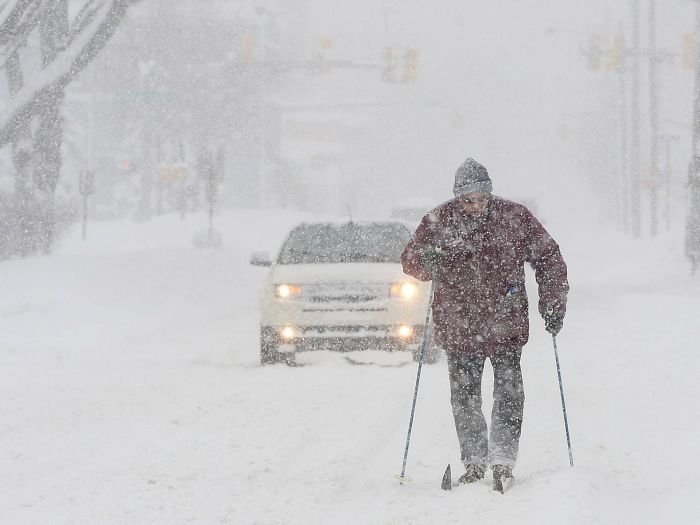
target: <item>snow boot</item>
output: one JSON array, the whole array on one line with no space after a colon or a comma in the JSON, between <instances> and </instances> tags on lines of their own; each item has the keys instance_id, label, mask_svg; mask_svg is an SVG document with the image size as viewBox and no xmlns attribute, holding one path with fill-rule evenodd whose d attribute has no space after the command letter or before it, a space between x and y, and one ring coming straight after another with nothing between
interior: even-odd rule
<instances>
[{"instance_id":1,"label":"snow boot","mask_svg":"<svg viewBox=\"0 0 700 525\"><path fill-rule=\"evenodd\" d=\"M512 472L512 468L504 465L495 465L492 467L493 481L493 490L504 493L514 484L514 478Z\"/></svg>"},{"instance_id":2,"label":"snow boot","mask_svg":"<svg viewBox=\"0 0 700 525\"><path fill-rule=\"evenodd\" d=\"M473 483L482 479L484 476L485 469L480 466L472 464L468 464L466 467L466 472L459 478L458 483L461 484L466 484Z\"/></svg>"}]
</instances>

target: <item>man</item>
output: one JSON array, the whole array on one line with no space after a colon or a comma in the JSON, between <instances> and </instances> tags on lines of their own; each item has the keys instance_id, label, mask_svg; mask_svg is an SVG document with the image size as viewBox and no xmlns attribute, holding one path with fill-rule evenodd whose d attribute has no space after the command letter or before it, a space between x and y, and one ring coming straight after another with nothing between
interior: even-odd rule
<instances>
[{"instance_id":1,"label":"man","mask_svg":"<svg viewBox=\"0 0 700 525\"><path fill-rule=\"evenodd\" d=\"M528 303L525 287L524 262L533 267L539 288L539 311L545 321L545 329L555 336L562 329L568 290L567 269L557 244L530 211L522 205L492 195L492 182L485 167L469 157L457 170L454 185L454 198L437 207L424 217L402 254L403 271L422 281L436 279L432 310L436 342L446 351L451 389L451 403L465 471L459 483L472 483L483 478L488 464L492 470L494 490L503 492L512 482L522 424L524 393L520 364L521 350L529 338ZM494 400L489 434L482 410L481 383L486 358L491 361L494 373Z\"/></svg>"}]
</instances>

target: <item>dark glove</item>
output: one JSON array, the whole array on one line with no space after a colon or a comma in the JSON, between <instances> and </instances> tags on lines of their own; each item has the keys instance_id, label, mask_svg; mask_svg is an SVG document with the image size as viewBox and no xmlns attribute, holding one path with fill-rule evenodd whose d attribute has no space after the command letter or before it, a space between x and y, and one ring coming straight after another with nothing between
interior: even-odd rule
<instances>
[{"instance_id":1,"label":"dark glove","mask_svg":"<svg viewBox=\"0 0 700 525\"><path fill-rule=\"evenodd\" d=\"M439 269L442 263L442 259L443 255L439 248L428 248L422 252L420 258L422 267L428 272L432 275L435 275Z\"/></svg>"},{"instance_id":2,"label":"dark glove","mask_svg":"<svg viewBox=\"0 0 700 525\"><path fill-rule=\"evenodd\" d=\"M546 331L555 336L560 332L563 326L564 314L555 310L550 308L546 311L544 315L545 327Z\"/></svg>"}]
</instances>

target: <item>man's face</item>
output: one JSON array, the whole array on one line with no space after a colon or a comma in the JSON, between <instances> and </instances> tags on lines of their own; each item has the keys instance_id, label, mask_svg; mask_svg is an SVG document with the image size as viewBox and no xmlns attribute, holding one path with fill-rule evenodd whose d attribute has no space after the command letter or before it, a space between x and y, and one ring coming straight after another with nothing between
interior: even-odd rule
<instances>
[{"instance_id":1,"label":"man's face","mask_svg":"<svg viewBox=\"0 0 700 525\"><path fill-rule=\"evenodd\" d=\"M460 196L459 200L466 213L470 216L478 216L484 213L491 198L491 193L481 192L479 193L472 193Z\"/></svg>"}]
</instances>

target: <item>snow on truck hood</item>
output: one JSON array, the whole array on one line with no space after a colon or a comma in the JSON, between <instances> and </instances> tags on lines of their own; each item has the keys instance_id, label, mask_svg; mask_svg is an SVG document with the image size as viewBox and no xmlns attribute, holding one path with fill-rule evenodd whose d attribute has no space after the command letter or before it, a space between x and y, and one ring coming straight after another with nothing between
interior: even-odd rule
<instances>
[{"instance_id":1,"label":"snow on truck hood","mask_svg":"<svg viewBox=\"0 0 700 525\"><path fill-rule=\"evenodd\" d=\"M325 281L338 282L394 282L404 280L416 280L403 273L401 264L395 263L328 263L322 264L276 265L271 268L271 278L276 282L291 282L296 284L313 283Z\"/></svg>"}]
</instances>

